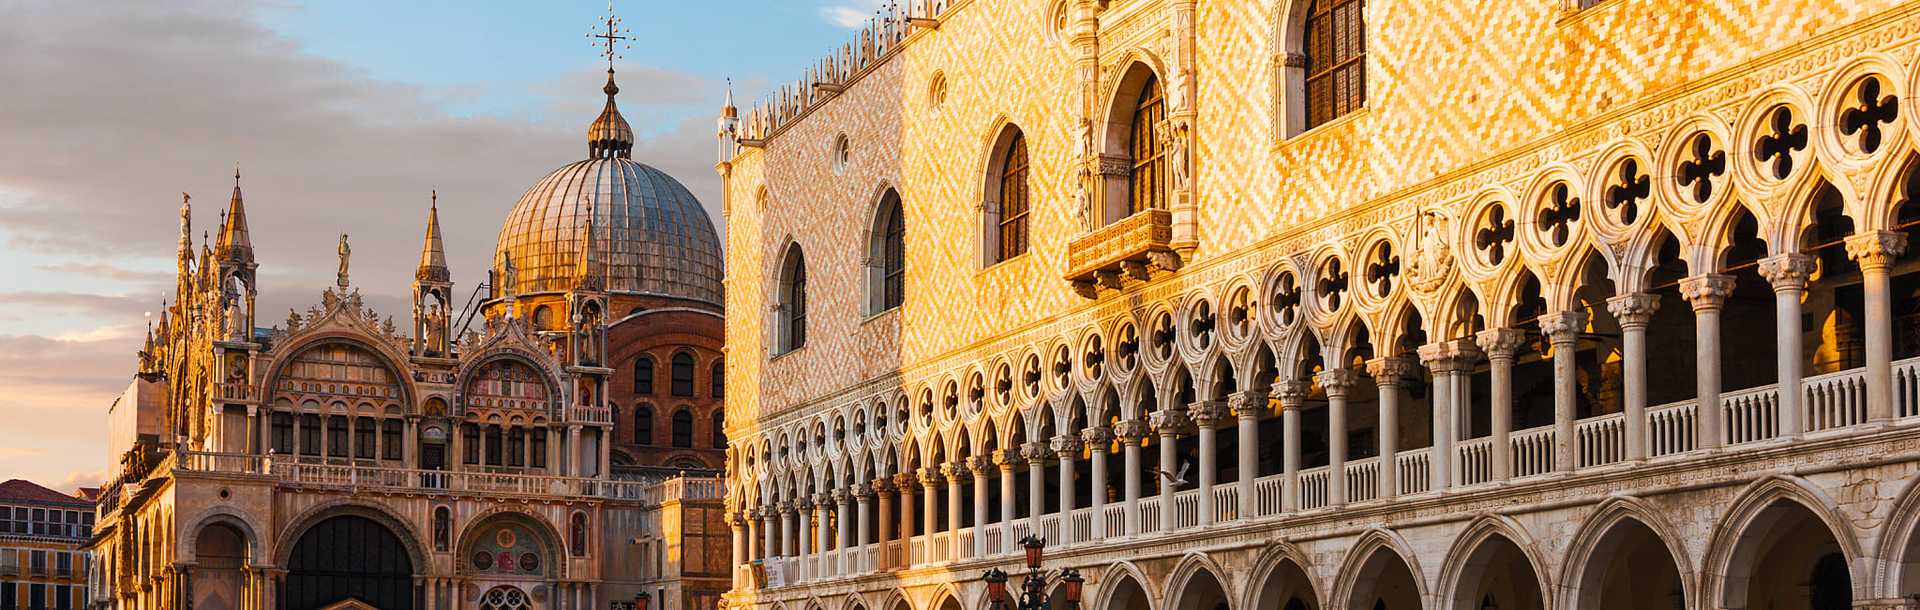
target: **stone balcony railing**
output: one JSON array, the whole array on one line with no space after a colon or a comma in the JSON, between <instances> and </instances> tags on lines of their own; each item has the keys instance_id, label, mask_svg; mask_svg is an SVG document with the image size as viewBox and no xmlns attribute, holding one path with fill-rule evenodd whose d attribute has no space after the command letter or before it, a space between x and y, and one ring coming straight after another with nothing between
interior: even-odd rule
<instances>
[{"instance_id":1,"label":"stone balcony railing","mask_svg":"<svg viewBox=\"0 0 1920 610\"><path fill-rule=\"evenodd\" d=\"M774 588L896 570L957 563L1014 561L1023 551L1016 542L1031 532L1067 550L1092 549L1115 540L1140 540L1168 534L1192 535L1214 525L1272 522L1415 499L1454 497L1466 501L1532 483L1571 485L1587 477L1610 477L1631 469L1682 467L1695 461L1709 468L1727 468L1716 456L1803 444L1834 442L1876 430L1902 430L1920 426L1920 357L1893 362L1893 423L1869 421L1864 367L1803 378L1800 417L1805 429L1796 439L1780 434L1778 388L1772 384L1723 394L1718 403L1723 428L1716 434L1722 449L1698 449L1697 406L1693 400L1648 407L1645 424L1645 460L1627 459L1627 420L1623 412L1580 419L1574 427L1574 467L1562 470L1556 462L1557 430L1550 424L1509 433L1505 477L1495 467L1492 435L1452 442L1453 461L1447 473L1433 472L1433 447L1407 449L1394 454L1394 475L1388 482L1379 457L1358 458L1345 463L1345 498L1334 497L1328 465L1253 479L1251 499L1243 499L1242 481L1223 480L1210 489L1184 488L1169 496L1148 496L1107 502L1099 511L1083 506L1068 512L978 524L966 524L901 540L873 541L801 555L761 558L759 564L778 576L757 584L748 571L736 572L736 589ZM1211 493L1212 515L1202 512L1201 493Z\"/></svg>"},{"instance_id":2,"label":"stone balcony railing","mask_svg":"<svg viewBox=\"0 0 1920 610\"><path fill-rule=\"evenodd\" d=\"M384 490L411 493L431 493L529 497L586 497L653 504L691 500L721 500L725 494L724 480L707 477L678 477L660 481L627 481L534 474L430 470L304 461L297 458L225 453L181 452L170 463L173 474L191 473L272 478L283 486L358 491Z\"/></svg>"},{"instance_id":3,"label":"stone balcony railing","mask_svg":"<svg viewBox=\"0 0 1920 610\"><path fill-rule=\"evenodd\" d=\"M1147 281L1155 271L1175 271L1181 266L1181 259L1172 247L1172 224L1170 211L1158 209L1149 209L1127 217L1073 240L1068 247L1068 271L1066 277L1080 296L1094 299L1102 289L1120 289L1126 280Z\"/></svg>"},{"instance_id":4,"label":"stone balcony railing","mask_svg":"<svg viewBox=\"0 0 1920 610\"><path fill-rule=\"evenodd\" d=\"M259 388L251 383L241 382L223 382L213 384L213 395L216 399L229 402L241 402L253 404L258 404L260 397Z\"/></svg>"}]
</instances>

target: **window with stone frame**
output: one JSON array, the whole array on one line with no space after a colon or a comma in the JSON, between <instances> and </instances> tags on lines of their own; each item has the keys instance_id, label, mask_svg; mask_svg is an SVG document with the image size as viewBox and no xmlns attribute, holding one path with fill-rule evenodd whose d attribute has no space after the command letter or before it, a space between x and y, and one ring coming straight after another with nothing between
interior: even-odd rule
<instances>
[{"instance_id":1,"label":"window with stone frame","mask_svg":"<svg viewBox=\"0 0 1920 610\"><path fill-rule=\"evenodd\" d=\"M1028 153L1023 133L1016 130L1002 154L1003 160L999 169L999 225L997 262L1007 260L1024 254L1028 248L1028 218L1030 206L1028 183Z\"/></svg>"},{"instance_id":2,"label":"window with stone frame","mask_svg":"<svg viewBox=\"0 0 1920 610\"><path fill-rule=\"evenodd\" d=\"M693 444L694 422L692 414L687 409L683 408L676 411L671 417L671 438L672 446L679 448L691 448Z\"/></svg>"},{"instance_id":3,"label":"window with stone frame","mask_svg":"<svg viewBox=\"0 0 1920 610\"><path fill-rule=\"evenodd\" d=\"M1131 159L1131 172L1129 176L1130 214L1150 209L1163 209L1167 208L1168 166L1166 146L1159 132L1160 123L1165 119L1166 107L1161 85L1156 76L1149 75L1141 86L1130 123L1129 140L1129 151Z\"/></svg>"},{"instance_id":4,"label":"window with stone frame","mask_svg":"<svg viewBox=\"0 0 1920 610\"><path fill-rule=\"evenodd\" d=\"M639 445L652 445L654 441L653 429L654 419L653 410L650 405L643 404L636 407L634 415L634 444Z\"/></svg>"},{"instance_id":5,"label":"window with stone frame","mask_svg":"<svg viewBox=\"0 0 1920 610\"><path fill-rule=\"evenodd\" d=\"M681 352L673 355L671 360L670 371L671 392L673 396L682 397L690 397L694 395L695 379L695 358L689 353Z\"/></svg>"},{"instance_id":6,"label":"window with stone frame","mask_svg":"<svg viewBox=\"0 0 1920 610\"><path fill-rule=\"evenodd\" d=\"M710 366L710 397L716 399L720 399L724 397L724 370L723 361L717 360Z\"/></svg>"},{"instance_id":7,"label":"window with stone frame","mask_svg":"<svg viewBox=\"0 0 1920 610\"><path fill-rule=\"evenodd\" d=\"M714 449L726 449L728 442L727 436L724 430L724 412L721 410L715 410L712 414L712 445Z\"/></svg>"},{"instance_id":8,"label":"window with stone frame","mask_svg":"<svg viewBox=\"0 0 1920 610\"><path fill-rule=\"evenodd\" d=\"M1305 24L1305 50L1307 79L1305 83L1306 127L1311 129L1363 107L1366 99L1365 59L1366 51L1365 20L1365 0L1312 0L1307 9Z\"/></svg>"},{"instance_id":9,"label":"window with stone frame","mask_svg":"<svg viewBox=\"0 0 1920 610\"><path fill-rule=\"evenodd\" d=\"M643 355L635 359L633 374L633 386L635 395L649 395L653 394L654 362L650 356Z\"/></svg>"},{"instance_id":10,"label":"window with stone frame","mask_svg":"<svg viewBox=\"0 0 1920 610\"><path fill-rule=\"evenodd\" d=\"M898 195L895 191L889 190L882 205L886 218L881 237L880 257L882 277L879 312L900 307L904 301L904 285L905 261L903 208Z\"/></svg>"},{"instance_id":11,"label":"window with stone frame","mask_svg":"<svg viewBox=\"0 0 1920 610\"><path fill-rule=\"evenodd\" d=\"M807 281L805 257L798 244L791 245L781 267L779 294L780 309L781 313L775 352L784 353L803 347L806 341L807 311Z\"/></svg>"}]
</instances>

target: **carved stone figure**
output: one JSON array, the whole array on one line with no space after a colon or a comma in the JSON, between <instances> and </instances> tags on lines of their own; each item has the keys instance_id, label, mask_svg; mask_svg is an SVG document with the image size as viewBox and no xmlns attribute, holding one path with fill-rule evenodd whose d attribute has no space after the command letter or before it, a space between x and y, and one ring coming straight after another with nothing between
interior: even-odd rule
<instances>
[{"instance_id":1,"label":"carved stone figure","mask_svg":"<svg viewBox=\"0 0 1920 610\"><path fill-rule=\"evenodd\" d=\"M338 259L337 284L343 288L349 286L349 261L351 253L351 249L348 242L348 234L342 233L339 238L337 249Z\"/></svg>"},{"instance_id":2,"label":"carved stone figure","mask_svg":"<svg viewBox=\"0 0 1920 610\"><path fill-rule=\"evenodd\" d=\"M1414 288L1424 292L1436 288L1450 270L1453 262L1450 245L1446 236L1447 216L1436 210L1424 210L1420 216L1420 229L1413 247L1418 254L1412 259L1409 274Z\"/></svg>"}]
</instances>

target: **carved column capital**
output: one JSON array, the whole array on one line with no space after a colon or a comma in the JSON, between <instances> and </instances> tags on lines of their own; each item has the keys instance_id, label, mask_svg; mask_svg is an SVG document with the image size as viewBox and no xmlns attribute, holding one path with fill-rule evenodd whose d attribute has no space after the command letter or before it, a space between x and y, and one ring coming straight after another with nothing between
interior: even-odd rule
<instances>
[{"instance_id":1,"label":"carved column capital","mask_svg":"<svg viewBox=\"0 0 1920 610\"><path fill-rule=\"evenodd\" d=\"M1224 403L1220 401L1196 401L1188 406L1187 413L1192 423L1198 428L1214 428L1224 421L1227 414Z\"/></svg>"},{"instance_id":2,"label":"carved column capital","mask_svg":"<svg viewBox=\"0 0 1920 610\"><path fill-rule=\"evenodd\" d=\"M1108 427L1088 427L1080 431L1080 439L1089 445L1103 447L1112 442L1115 437L1113 430Z\"/></svg>"},{"instance_id":3,"label":"carved column capital","mask_svg":"<svg viewBox=\"0 0 1920 610\"><path fill-rule=\"evenodd\" d=\"M1041 441L1033 441L1022 444L1019 449L1021 454L1021 457L1030 462L1043 462L1050 458L1052 452L1047 442Z\"/></svg>"},{"instance_id":4,"label":"carved column capital","mask_svg":"<svg viewBox=\"0 0 1920 610\"><path fill-rule=\"evenodd\" d=\"M972 476L981 478L985 478L998 469L996 462L995 456L989 455L984 456L975 456L968 458L966 466ZM1001 451L997 451L994 453L1001 453Z\"/></svg>"},{"instance_id":5,"label":"carved column capital","mask_svg":"<svg viewBox=\"0 0 1920 610\"><path fill-rule=\"evenodd\" d=\"M1890 266L1898 257L1906 251L1907 237L1905 233L1894 231L1875 231L1856 234L1845 238L1845 248L1849 257L1856 261L1862 269L1883 269Z\"/></svg>"},{"instance_id":6,"label":"carved column capital","mask_svg":"<svg viewBox=\"0 0 1920 610\"><path fill-rule=\"evenodd\" d=\"M1137 446L1148 435L1149 431L1146 422L1136 419L1117 422L1114 428L1114 434L1122 443Z\"/></svg>"},{"instance_id":7,"label":"carved column capital","mask_svg":"<svg viewBox=\"0 0 1920 610\"><path fill-rule=\"evenodd\" d=\"M1242 419L1257 419L1267 409L1269 398L1268 392L1257 390L1247 390L1229 394L1227 404L1232 416Z\"/></svg>"},{"instance_id":8,"label":"carved column capital","mask_svg":"<svg viewBox=\"0 0 1920 610\"><path fill-rule=\"evenodd\" d=\"M1183 411L1163 408L1150 414L1150 420L1155 431L1161 436L1176 436L1191 430L1193 422Z\"/></svg>"},{"instance_id":9,"label":"carved column capital","mask_svg":"<svg viewBox=\"0 0 1920 610\"><path fill-rule=\"evenodd\" d=\"M1679 282L1678 289L1683 299L1687 300L1695 311L1710 311L1720 309L1735 288L1735 277L1714 273L1684 278Z\"/></svg>"},{"instance_id":10,"label":"carved column capital","mask_svg":"<svg viewBox=\"0 0 1920 610\"><path fill-rule=\"evenodd\" d=\"M1322 389L1329 398L1344 398L1348 392L1357 382L1358 375L1352 369L1342 368L1330 368L1322 371L1317 375L1317 379Z\"/></svg>"},{"instance_id":11,"label":"carved column capital","mask_svg":"<svg viewBox=\"0 0 1920 610\"><path fill-rule=\"evenodd\" d=\"M844 504L850 501L854 496L855 488L847 487L834 489L831 493L833 501L837 504Z\"/></svg>"},{"instance_id":12,"label":"carved column capital","mask_svg":"<svg viewBox=\"0 0 1920 610\"><path fill-rule=\"evenodd\" d=\"M1289 379L1275 383L1274 390L1282 405L1282 410L1296 410L1301 408L1310 392L1310 386L1306 381L1298 379Z\"/></svg>"},{"instance_id":13,"label":"carved column capital","mask_svg":"<svg viewBox=\"0 0 1920 610\"><path fill-rule=\"evenodd\" d=\"M1063 460L1077 459L1081 452L1083 444L1080 438L1070 433L1065 433L1051 439L1050 448L1056 458Z\"/></svg>"},{"instance_id":14,"label":"carved column capital","mask_svg":"<svg viewBox=\"0 0 1920 610\"><path fill-rule=\"evenodd\" d=\"M1390 387L1397 386L1404 381L1413 378L1417 373L1417 363L1410 359L1402 357L1384 357L1372 359L1367 362L1367 368L1370 376L1374 378L1376 384L1381 387Z\"/></svg>"},{"instance_id":15,"label":"carved column capital","mask_svg":"<svg viewBox=\"0 0 1920 610\"><path fill-rule=\"evenodd\" d=\"M803 495L790 504L792 508L795 512L802 512L810 510L814 507L814 502L811 497Z\"/></svg>"},{"instance_id":16,"label":"carved column capital","mask_svg":"<svg viewBox=\"0 0 1920 610\"><path fill-rule=\"evenodd\" d=\"M1437 374L1459 370L1469 367L1480 355L1477 347L1471 340L1458 339L1427 344L1420 346L1417 351L1421 362L1432 372Z\"/></svg>"},{"instance_id":17,"label":"carved column capital","mask_svg":"<svg viewBox=\"0 0 1920 610\"><path fill-rule=\"evenodd\" d=\"M1018 449L1001 449L994 452L995 463L1003 470L1013 469L1025 461Z\"/></svg>"},{"instance_id":18,"label":"carved column capital","mask_svg":"<svg viewBox=\"0 0 1920 610\"><path fill-rule=\"evenodd\" d=\"M950 462L942 465L940 469L948 482L956 484L965 482L971 478L971 470L963 464L959 462Z\"/></svg>"},{"instance_id":19,"label":"carved column capital","mask_svg":"<svg viewBox=\"0 0 1920 610\"><path fill-rule=\"evenodd\" d=\"M1570 345L1576 340L1579 332L1585 329L1588 315L1583 311L1571 311L1541 315L1537 320L1543 334L1547 336L1550 342L1555 345Z\"/></svg>"},{"instance_id":20,"label":"carved column capital","mask_svg":"<svg viewBox=\"0 0 1920 610\"><path fill-rule=\"evenodd\" d=\"M1799 253L1785 253L1761 259L1758 263L1758 273L1771 284L1776 292L1800 291L1805 289L1811 274L1816 269L1816 263L1812 256Z\"/></svg>"},{"instance_id":21,"label":"carved column capital","mask_svg":"<svg viewBox=\"0 0 1920 610\"><path fill-rule=\"evenodd\" d=\"M1645 293L1635 293L1611 297L1607 301L1607 308L1622 328L1644 328L1649 324L1653 315L1659 308L1659 295Z\"/></svg>"},{"instance_id":22,"label":"carved column capital","mask_svg":"<svg viewBox=\"0 0 1920 610\"><path fill-rule=\"evenodd\" d=\"M1476 334L1475 339L1477 344L1490 360L1509 359L1513 358L1515 353L1525 340L1527 334L1519 329L1507 328L1497 328L1482 331Z\"/></svg>"}]
</instances>

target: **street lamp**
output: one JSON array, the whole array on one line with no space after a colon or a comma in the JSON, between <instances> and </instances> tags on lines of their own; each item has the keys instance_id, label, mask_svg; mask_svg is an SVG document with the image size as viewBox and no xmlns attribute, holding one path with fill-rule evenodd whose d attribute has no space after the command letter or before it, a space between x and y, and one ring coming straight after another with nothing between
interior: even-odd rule
<instances>
[{"instance_id":1,"label":"street lamp","mask_svg":"<svg viewBox=\"0 0 1920 610\"><path fill-rule=\"evenodd\" d=\"M643 591L635 595L633 604L634 610L647 610L650 597L651 596L647 593Z\"/></svg>"},{"instance_id":2,"label":"street lamp","mask_svg":"<svg viewBox=\"0 0 1920 610\"><path fill-rule=\"evenodd\" d=\"M1055 610L1045 594L1049 581L1057 580L1062 583L1066 607L1057 610L1079 610L1084 579L1076 570L1063 569L1051 575L1043 574L1041 568L1044 556L1045 540L1030 535L1020 541L1025 553L1025 562L1029 572L1023 576L1017 610ZM982 576L988 587L988 598L994 610L1009 610L1007 606L1011 600L1006 587L1008 576L1004 571L994 568L986 571Z\"/></svg>"}]
</instances>

